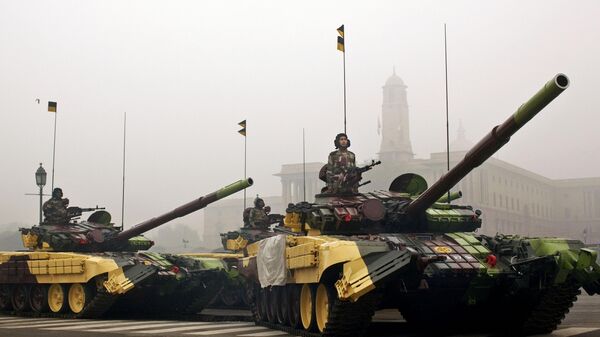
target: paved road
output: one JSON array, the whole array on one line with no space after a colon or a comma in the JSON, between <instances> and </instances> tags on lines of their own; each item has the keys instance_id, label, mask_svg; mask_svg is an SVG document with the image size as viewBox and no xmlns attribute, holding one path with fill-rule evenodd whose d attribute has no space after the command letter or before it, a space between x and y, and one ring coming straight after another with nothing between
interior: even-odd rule
<instances>
[{"instance_id":1,"label":"paved road","mask_svg":"<svg viewBox=\"0 0 600 337\"><path fill-rule=\"evenodd\" d=\"M0 337L26 337L33 336L56 337L77 337L81 336L96 337L146 336L150 337L165 336L185 337L198 336L241 337L249 337L290 336L289 334L254 325L252 322L236 321L210 322L194 321L152 320L74 320L0 316ZM565 337L570 336L587 337L600 336L600 296L588 296L582 295L558 330L549 336ZM368 335L374 337L411 336L416 335L409 330L407 325L396 311L390 310L377 312ZM471 337L484 336L472 334ZM238 317L240 312L233 313Z\"/></svg>"}]
</instances>

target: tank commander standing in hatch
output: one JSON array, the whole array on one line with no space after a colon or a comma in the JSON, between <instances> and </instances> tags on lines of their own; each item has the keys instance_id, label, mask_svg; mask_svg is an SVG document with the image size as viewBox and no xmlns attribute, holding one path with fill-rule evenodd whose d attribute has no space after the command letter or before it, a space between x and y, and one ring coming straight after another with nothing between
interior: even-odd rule
<instances>
[{"instance_id":1,"label":"tank commander standing in hatch","mask_svg":"<svg viewBox=\"0 0 600 337\"><path fill-rule=\"evenodd\" d=\"M328 158L327 171L326 170L327 193L334 194L357 193L358 186L351 185L346 182L346 178L348 173L356 168L355 161L355 154L347 149L350 147L350 141L345 133L339 133L334 140L334 145L337 150L330 153Z\"/></svg>"},{"instance_id":2,"label":"tank commander standing in hatch","mask_svg":"<svg viewBox=\"0 0 600 337\"><path fill-rule=\"evenodd\" d=\"M69 219L68 214L67 208L69 204L69 199L63 197L62 199L63 193L61 188L54 188L52 192L52 197L43 204L44 224L63 224L67 223Z\"/></svg>"},{"instance_id":3,"label":"tank commander standing in hatch","mask_svg":"<svg viewBox=\"0 0 600 337\"><path fill-rule=\"evenodd\" d=\"M254 201L254 208L249 208L247 212L248 213L247 218L247 226L253 228L267 228L270 224L270 219L268 215L271 210L269 206L265 206L264 200L257 195L256 199Z\"/></svg>"}]
</instances>

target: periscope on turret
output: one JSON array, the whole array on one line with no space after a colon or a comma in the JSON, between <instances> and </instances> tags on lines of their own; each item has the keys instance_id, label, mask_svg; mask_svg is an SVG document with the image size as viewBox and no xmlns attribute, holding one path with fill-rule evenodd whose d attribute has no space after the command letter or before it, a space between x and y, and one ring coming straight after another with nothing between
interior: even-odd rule
<instances>
[{"instance_id":1,"label":"periscope on turret","mask_svg":"<svg viewBox=\"0 0 600 337\"><path fill-rule=\"evenodd\" d=\"M416 174L406 173L396 178L387 190L359 193L330 193L326 190L316 195L314 203L302 202L288 206L283 222L288 234L272 237L247 245L245 257L240 260L238 268L252 286L251 305L256 323L279 328L293 334L323 336L363 336L375 310L383 308L398 308L406 320L420 331L447 329L453 327L494 330L504 335L527 335L548 333L556 329L583 288L589 295L600 294L600 266L597 262L598 253L588 248L578 240L545 237L541 238L502 234L491 237L476 232L483 224L480 211L469 205L448 204L463 194L447 192L474 168L480 165L509 141L510 137L569 86L569 79L563 74L558 74L502 124L493 128L455 167L428 188L426 180Z\"/></svg>"},{"instance_id":2,"label":"periscope on turret","mask_svg":"<svg viewBox=\"0 0 600 337\"><path fill-rule=\"evenodd\" d=\"M112 224L110 214L103 210L97 210L84 222L72 217L70 221L48 221L30 228L21 228L23 244L30 251L0 252L0 310L10 310L18 313L32 311L39 314L78 317L98 317L107 312L192 313L198 312L217 295L226 276L227 266L224 261L214 258L190 257L164 253L143 252L155 243L140 234L198 210L227 196L247 188L253 184L252 178L248 178L234 183L183 205L169 212L141 223L126 230ZM87 209L75 208L71 215L79 215Z\"/></svg>"}]
</instances>

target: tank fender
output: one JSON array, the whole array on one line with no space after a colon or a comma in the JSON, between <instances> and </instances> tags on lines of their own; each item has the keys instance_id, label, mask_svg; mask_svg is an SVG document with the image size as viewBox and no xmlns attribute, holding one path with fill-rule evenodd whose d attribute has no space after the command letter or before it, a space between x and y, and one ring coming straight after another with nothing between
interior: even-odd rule
<instances>
[{"instance_id":1,"label":"tank fender","mask_svg":"<svg viewBox=\"0 0 600 337\"><path fill-rule=\"evenodd\" d=\"M376 283L381 281L390 275L406 266L410 263L412 255L408 249L402 250L394 250L374 255L368 259L357 259L343 264L343 272L341 278L334 284L338 293L338 297L343 300L349 300L355 302L362 296L376 288Z\"/></svg>"},{"instance_id":2,"label":"tank fender","mask_svg":"<svg viewBox=\"0 0 600 337\"><path fill-rule=\"evenodd\" d=\"M556 280L557 283L566 280L569 273L572 273L575 278L583 287L589 295L600 294L600 266L597 262L598 252L587 248L581 248L578 255L571 251L563 251L559 252L559 258L558 262L560 269L559 275Z\"/></svg>"},{"instance_id":3,"label":"tank fender","mask_svg":"<svg viewBox=\"0 0 600 337\"><path fill-rule=\"evenodd\" d=\"M154 274L157 270L156 266L149 265L135 265L123 270L122 267L113 270L108 273L108 279L103 284L107 291L111 294L122 294L127 292L133 288L137 284L146 278Z\"/></svg>"}]
</instances>

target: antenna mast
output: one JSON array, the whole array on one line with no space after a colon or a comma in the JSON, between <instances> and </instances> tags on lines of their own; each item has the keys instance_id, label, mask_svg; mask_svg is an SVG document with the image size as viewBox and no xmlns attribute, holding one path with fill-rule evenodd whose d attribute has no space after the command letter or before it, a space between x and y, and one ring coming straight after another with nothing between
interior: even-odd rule
<instances>
[{"instance_id":1,"label":"antenna mast","mask_svg":"<svg viewBox=\"0 0 600 337\"><path fill-rule=\"evenodd\" d=\"M123 133L123 154L122 175L122 189L121 222L121 230L125 229L124 228L124 207L125 201L124 203L125 191L125 170L126 148L126 112L124 112Z\"/></svg>"}]
</instances>

